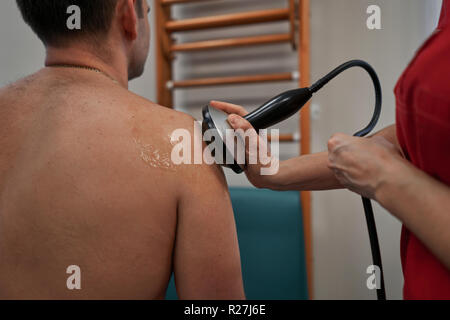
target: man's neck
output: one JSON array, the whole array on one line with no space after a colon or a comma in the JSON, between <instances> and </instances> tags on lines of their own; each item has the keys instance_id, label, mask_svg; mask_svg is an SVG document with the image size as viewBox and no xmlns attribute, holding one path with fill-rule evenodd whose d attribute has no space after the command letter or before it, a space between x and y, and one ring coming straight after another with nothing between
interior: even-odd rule
<instances>
[{"instance_id":1,"label":"man's neck","mask_svg":"<svg viewBox=\"0 0 450 320\"><path fill-rule=\"evenodd\" d=\"M47 47L47 52L45 66L66 65L70 65L82 67L88 67L97 69L111 78L115 80L123 87L128 89L128 69L126 59L113 54L106 59L102 59L99 55L94 54L80 47L67 47L63 48Z\"/></svg>"}]
</instances>

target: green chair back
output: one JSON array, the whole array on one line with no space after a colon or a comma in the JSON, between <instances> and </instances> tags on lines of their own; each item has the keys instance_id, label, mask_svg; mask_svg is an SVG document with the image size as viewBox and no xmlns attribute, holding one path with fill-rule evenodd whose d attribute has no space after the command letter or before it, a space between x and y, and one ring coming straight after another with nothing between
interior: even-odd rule
<instances>
[{"instance_id":1,"label":"green chair back","mask_svg":"<svg viewBox=\"0 0 450 320\"><path fill-rule=\"evenodd\" d=\"M279 192L249 188L229 188L234 211L240 248L244 286L247 299L254 300L304 300L308 298L305 251L302 213L299 192ZM167 300L177 299L174 283L172 279L167 292Z\"/></svg>"}]
</instances>

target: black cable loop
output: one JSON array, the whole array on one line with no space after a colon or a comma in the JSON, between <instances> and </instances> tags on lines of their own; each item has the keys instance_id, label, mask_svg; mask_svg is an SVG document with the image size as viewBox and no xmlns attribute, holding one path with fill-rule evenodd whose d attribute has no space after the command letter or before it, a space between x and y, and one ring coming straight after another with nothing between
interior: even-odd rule
<instances>
[{"instance_id":1,"label":"black cable loop","mask_svg":"<svg viewBox=\"0 0 450 320\"><path fill-rule=\"evenodd\" d=\"M373 82L375 91L375 107L373 116L369 124L363 129L354 134L354 136L363 137L370 133L377 124L380 117L382 105L382 91L380 82L376 72L367 62L360 60L353 60L343 64L332 71L309 88L313 94L318 91L330 81L347 69L354 67L360 67L368 72ZM380 271L380 288L377 288L377 296L378 300L386 300L385 286L384 281L384 276L380 249L375 220L371 200L364 197L362 198L368 230L373 262L374 265L379 267Z\"/></svg>"}]
</instances>

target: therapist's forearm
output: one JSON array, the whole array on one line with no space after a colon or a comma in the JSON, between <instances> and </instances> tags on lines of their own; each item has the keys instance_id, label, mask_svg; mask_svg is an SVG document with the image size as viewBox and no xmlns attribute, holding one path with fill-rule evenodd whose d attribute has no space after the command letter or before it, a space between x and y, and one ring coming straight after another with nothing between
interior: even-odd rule
<instances>
[{"instance_id":1,"label":"therapist's forearm","mask_svg":"<svg viewBox=\"0 0 450 320\"><path fill-rule=\"evenodd\" d=\"M344 188L336 178L334 173L328 167L328 152L323 152L309 155L306 155L280 162L280 169L278 174L272 178L271 188L277 190L285 191L286 190L313 191L339 189ZM381 136L398 147L395 125L393 125L383 129L372 136Z\"/></svg>"},{"instance_id":2,"label":"therapist's forearm","mask_svg":"<svg viewBox=\"0 0 450 320\"><path fill-rule=\"evenodd\" d=\"M391 125L372 135L369 137L373 137L377 136L385 138L388 141L394 145L400 150L401 148L398 141L396 130L396 125Z\"/></svg>"},{"instance_id":3,"label":"therapist's forearm","mask_svg":"<svg viewBox=\"0 0 450 320\"><path fill-rule=\"evenodd\" d=\"M328 159L328 152L325 152L302 156L284 161L280 162L280 169L278 174L273 177L272 189L280 190L281 191L293 190L306 191L304 190L312 191L338 189L343 188L331 170L327 167Z\"/></svg>"},{"instance_id":4,"label":"therapist's forearm","mask_svg":"<svg viewBox=\"0 0 450 320\"><path fill-rule=\"evenodd\" d=\"M391 165L386 176L386 180L376 192L376 200L385 208L400 220L411 232L415 234L434 255L450 270L450 187L442 183L418 169L405 160L399 160Z\"/></svg>"}]
</instances>

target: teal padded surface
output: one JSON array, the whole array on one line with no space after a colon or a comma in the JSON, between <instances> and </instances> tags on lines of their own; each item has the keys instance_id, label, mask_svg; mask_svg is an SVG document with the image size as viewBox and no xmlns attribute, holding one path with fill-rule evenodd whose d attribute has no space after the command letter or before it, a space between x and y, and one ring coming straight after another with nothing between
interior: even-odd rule
<instances>
[{"instance_id":1,"label":"teal padded surface","mask_svg":"<svg viewBox=\"0 0 450 320\"><path fill-rule=\"evenodd\" d=\"M303 228L299 192L279 192L246 188L231 188L230 192L234 210L240 247L244 285L247 299L300 300L308 298L307 287L306 264L304 246ZM167 299L177 299L174 283L172 279L167 292Z\"/></svg>"}]
</instances>

